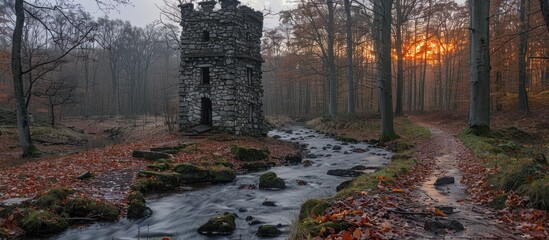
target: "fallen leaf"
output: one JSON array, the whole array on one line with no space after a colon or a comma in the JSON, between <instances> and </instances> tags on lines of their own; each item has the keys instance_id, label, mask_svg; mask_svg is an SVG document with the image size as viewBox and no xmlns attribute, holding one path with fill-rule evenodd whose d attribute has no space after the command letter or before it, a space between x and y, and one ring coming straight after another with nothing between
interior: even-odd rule
<instances>
[{"instance_id":1,"label":"fallen leaf","mask_svg":"<svg viewBox=\"0 0 549 240\"><path fill-rule=\"evenodd\" d=\"M392 192L395 193L404 193L404 190L400 188L393 188Z\"/></svg>"}]
</instances>

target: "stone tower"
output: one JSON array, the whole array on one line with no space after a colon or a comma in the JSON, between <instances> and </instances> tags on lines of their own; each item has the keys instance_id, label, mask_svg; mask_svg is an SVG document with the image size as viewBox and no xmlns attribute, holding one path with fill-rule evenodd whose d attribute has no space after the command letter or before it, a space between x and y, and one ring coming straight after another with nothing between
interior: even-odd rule
<instances>
[{"instance_id":1,"label":"stone tower","mask_svg":"<svg viewBox=\"0 0 549 240\"><path fill-rule=\"evenodd\" d=\"M260 51L263 22L262 13L245 6L239 6L240 2L236 0L219 0L220 6L216 8L217 1L205 1L198 3L198 9L191 3L181 5L182 22L181 49L181 77L179 89L180 98L179 117L180 130L187 132L198 125L208 125L217 130L224 131L240 135L263 135L267 132L262 107L263 90L261 81L262 77L261 67L263 62Z\"/></svg>"}]
</instances>

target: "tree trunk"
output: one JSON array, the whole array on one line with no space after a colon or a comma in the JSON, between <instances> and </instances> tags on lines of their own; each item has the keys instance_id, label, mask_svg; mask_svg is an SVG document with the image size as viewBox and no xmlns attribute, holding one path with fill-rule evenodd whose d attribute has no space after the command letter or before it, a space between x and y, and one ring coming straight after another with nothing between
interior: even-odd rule
<instances>
[{"instance_id":1,"label":"tree trunk","mask_svg":"<svg viewBox=\"0 0 549 240\"><path fill-rule=\"evenodd\" d=\"M470 61L471 65L470 78L470 109L468 126L472 132L478 135L483 135L489 132L490 128L490 123L489 119L490 113L490 66L489 43L489 8L490 2L483 0L470 0Z\"/></svg>"},{"instance_id":2,"label":"tree trunk","mask_svg":"<svg viewBox=\"0 0 549 240\"><path fill-rule=\"evenodd\" d=\"M395 38L395 45L397 57L397 79L396 101L395 116L403 116L403 90L404 80L403 59L403 55L404 55L402 47L402 31L403 15L402 8L400 0L396 0L396 11L397 17L396 24L395 29L396 27Z\"/></svg>"},{"instance_id":3,"label":"tree trunk","mask_svg":"<svg viewBox=\"0 0 549 240\"><path fill-rule=\"evenodd\" d=\"M29 157L33 155L36 150L32 142L29 124L30 124L29 117L26 107L23 87L21 55L22 34L25 18L23 4L24 0L16 0L15 5L16 23L13 34L12 45L12 61L11 63L14 86L14 90L16 102L17 122L20 142L23 152L23 157Z\"/></svg>"},{"instance_id":4,"label":"tree trunk","mask_svg":"<svg viewBox=\"0 0 549 240\"><path fill-rule=\"evenodd\" d=\"M527 0L521 0L519 9L520 15L520 23L521 25L520 30L519 41L518 64L518 83L519 81L518 90L519 110L525 112L529 112L528 96L526 90L527 75L526 72L526 62L528 47L528 38L529 20L526 15L529 8L525 5L528 5Z\"/></svg>"},{"instance_id":5,"label":"tree trunk","mask_svg":"<svg viewBox=\"0 0 549 240\"><path fill-rule=\"evenodd\" d=\"M380 139L381 143L392 140L398 137L394 131L393 117L392 100L392 90L391 83L392 79L391 68L391 11L393 0L377 0L374 5L375 32L376 44L375 48L377 52L377 75L379 99L379 107L382 119L382 129Z\"/></svg>"},{"instance_id":6,"label":"tree trunk","mask_svg":"<svg viewBox=\"0 0 549 240\"><path fill-rule=\"evenodd\" d=\"M346 60L347 68L348 95L347 110L348 113L355 113L355 96L354 83L353 78L354 80L353 67L353 48L352 27L351 0L344 0L345 9L346 17L346 50L347 58Z\"/></svg>"},{"instance_id":7,"label":"tree trunk","mask_svg":"<svg viewBox=\"0 0 549 240\"><path fill-rule=\"evenodd\" d=\"M328 32L327 47L327 59L328 81L329 100L328 107L328 115L332 116L336 115L337 111L337 101L336 78L336 74L334 50L334 40L335 42L334 35L335 37L334 30L334 5L333 0L327 0L328 11L327 34Z\"/></svg>"},{"instance_id":8,"label":"tree trunk","mask_svg":"<svg viewBox=\"0 0 549 240\"><path fill-rule=\"evenodd\" d=\"M540 5L541 11L545 21L545 23L547 27L547 28L549 32L549 0L540 0Z\"/></svg>"}]
</instances>

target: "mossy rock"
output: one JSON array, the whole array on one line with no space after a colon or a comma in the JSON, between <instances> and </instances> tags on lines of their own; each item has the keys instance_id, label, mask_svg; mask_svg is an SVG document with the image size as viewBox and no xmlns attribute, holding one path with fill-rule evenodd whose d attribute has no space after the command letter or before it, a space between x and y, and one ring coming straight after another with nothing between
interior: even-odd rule
<instances>
[{"instance_id":1,"label":"mossy rock","mask_svg":"<svg viewBox=\"0 0 549 240\"><path fill-rule=\"evenodd\" d=\"M276 189L280 190L281 189L285 189L286 187L284 180L280 178L273 172L269 172L262 174L259 179L259 189Z\"/></svg>"},{"instance_id":2,"label":"mossy rock","mask_svg":"<svg viewBox=\"0 0 549 240\"><path fill-rule=\"evenodd\" d=\"M165 184L160 181L156 179L150 178L141 178L136 181L131 187L132 190L141 192L141 193L145 194L163 191L163 190L167 190Z\"/></svg>"},{"instance_id":3,"label":"mossy rock","mask_svg":"<svg viewBox=\"0 0 549 240\"><path fill-rule=\"evenodd\" d=\"M148 170L149 169L151 169L159 171L165 171L169 169L169 164L165 163L159 163L161 164L157 164L147 165Z\"/></svg>"},{"instance_id":4,"label":"mossy rock","mask_svg":"<svg viewBox=\"0 0 549 240\"><path fill-rule=\"evenodd\" d=\"M270 153L268 149L260 149L252 147L243 146L231 145L230 149L235 159L248 162L266 160L268 157Z\"/></svg>"},{"instance_id":5,"label":"mossy rock","mask_svg":"<svg viewBox=\"0 0 549 240\"><path fill-rule=\"evenodd\" d=\"M324 215L326 211L329 207L330 205L328 201L324 199L312 199L305 201L301 206L299 216L300 221L301 220L314 216L319 216Z\"/></svg>"},{"instance_id":6,"label":"mossy rock","mask_svg":"<svg viewBox=\"0 0 549 240\"><path fill-rule=\"evenodd\" d=\"M56 214L43 210L28 210L24 215L24 216L19 223L19 227L26 231L27 234L35 235L39 236L52 234L60 232L64 230L69 226L68 221L64 218Z\"/></svg>"},{"instance_id":7,"label":"mossy rock","mask_svg":"<svg viewBox=\"0 0 549 240\"><path fill-rule=\"evenodd\" d=\"M160 152L146 151L136 150L132 152L132 157L140 158L144 158L150 160L155 160L153 161L164 159L171 159L172 157L171 155L166 153Z\"/></svg>"},{"instance_id":8,"label":"mossy rock","mask_svg":"<svg viewBox=\"0 0 549 240\"><path fill-rule=\"evenodd\" d=\"M149 177L153 177L157 180L159 181L163 184L164 188L171 189L177 187L175 186L179 186L182 179L181 175L177 173L166 173L162 172L146 171L140 171L140 175L146 176Z\"/></svg>"},{"instance_id":9,"label":"mossy rock","mask_svg":"<svg viewBox=\"0 0 549 240\"><path fill-rule=\"evenodd\" d=\"M65 206L65 212L70 215L68 216L75 217L92 218L98 220L112 221L117 220L120 213L120 210L114 205L109 203L96 201L82 197L78 197L78 198L68 201Z\"/></svg>"},{"instance_id":10,"label":"mossy rock","mask_svg":"<svg viewBox=\"0 0 549 240\"><path fill-rule=\"evenodd\" d=\"M205 182L209 181L209 173L207 169L198 166L193 164L179 164L174 167L174 171L181 175L181 179L182 181L188 183L201 182Z\"/></svg>"},{"instance_id":11,"label":"mossy rock","mask_svg":"<svg viewBox=\"0 0 549 240\"><path fill-rule=\"evenodd\" d=\"M235 173L232 169L225 167L215 167L209 170L208 169L209 178L214 182L218 182L222 183L231 182L236 178L236 174Z\"/></svg>"},{"instance_id":12,"label":"mossy rock","mask_svg":"<svg viewBox=\"0 0 549 240\"><path fill-rule=\"evenodd\" d=\"M245 169L250 172L256 172L258 171L270 169L273 165L272 163L266 162L259 161L255 162L246 162L241 165L241 168Z\"/></svg>"},{"instance_id":13,"label":"mossy rock","mask_svg":"<svg viewBox=\"0 0 549 240\"><path fill-rule=\"evenodd\" d=\"M230 162L222 161L217 161L216 160L215 165L222 166L230 168L233 168L234 166L234 164Z\"/></svg>"},{"instance_id":14,"label":"mossy rock","mask_svg":"<svg viewBox=\"0 0 549 240\"><path fill-rule=\"evenodd\" d=\"M256 233L256 236L261 237L269 238L270 237L277 237L282 233L279 229L272 225L260 225Z\"/></svg>"},{"instance_id":15,"label":"mossy rock","mask_svg":"<svg viewBox=\"0 0 549 240\"><path fill-rule=\"evenodd\" d=\"M294 154L290 154L285 157L284 160L291 165L297 165L302 163L303 157L301 152L298 152Z\"/></svg>"},{"instance_id":16,"label":"mossy rock","mask_svg":"<svg viewBox=\"0 0 549 240\"><path fill-rule=\"evenodd\" d=\"M136 219L137 218L142 218L146 216L147 216L147 211L151 210L146 206L146 202L144 197L142 193L138 191L133 191L128 197L129 205L127 211L127 217Z\"/></svg>"},{"instance_id":17,"label":"mossy rock","mask_svg":"<svg viewBox=\"0 0 549 240\"><path fill-rule=\"evenodd\" d=\"M46 193L40 197L36 198L36 206L41 209L53 208L54 209L61 205L64 200L70 195L74 192L73 190L64 188L55 188L50 190Z\"/></svg>"},{"instance_id":18,"label":"mossy rock","mask_svg":"<svg viewBox=\"0 0 549 240\"><path fill-rule=\"evenodd\" d=\"M222 215L214 216L208 220L208 222L199 227L197 231L201 234L206 235L229 235L233 233L236 228L235 220L235 216L231 213L226 212Z\"/></svg>"}]
</instances>

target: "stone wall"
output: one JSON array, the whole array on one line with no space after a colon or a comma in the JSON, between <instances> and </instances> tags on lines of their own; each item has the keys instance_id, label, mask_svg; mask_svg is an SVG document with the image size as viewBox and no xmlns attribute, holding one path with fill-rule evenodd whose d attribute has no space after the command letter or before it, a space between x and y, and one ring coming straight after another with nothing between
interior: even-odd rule
<instances>
[{"instance_id":1,"label":"stone wall","mask_svg":"<svg viewBox=\"0 0 549 240\"><path fill-rule=\"evenodd\" d=\"M245 6L238 6L239 2L235 0L220 0L221 9L215 9L216 1L200 2L197 7L193 4L185 4L181 6L182 21L181 50L180 112L180 129L184 131L202 123L209 123L216 129L236 134L253 135L263 135L266 131L262 106L263 91L261 81L261 68L262 60L260 51L263 21L262 14ZM211 99L211 122L205 122L203 99ZM209 72L209 83L204 83L203 76L206 67Z\"/></svg>"}]
</instances>

